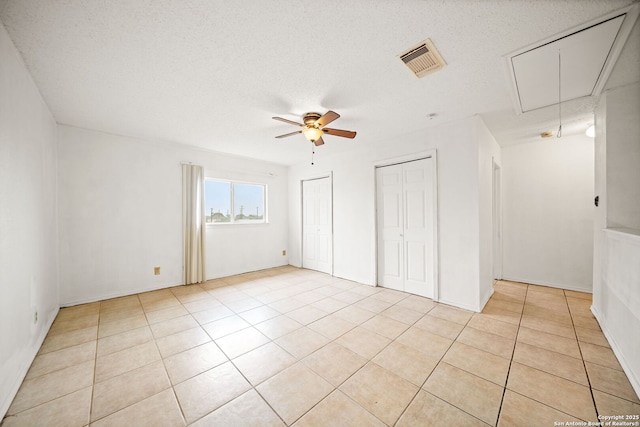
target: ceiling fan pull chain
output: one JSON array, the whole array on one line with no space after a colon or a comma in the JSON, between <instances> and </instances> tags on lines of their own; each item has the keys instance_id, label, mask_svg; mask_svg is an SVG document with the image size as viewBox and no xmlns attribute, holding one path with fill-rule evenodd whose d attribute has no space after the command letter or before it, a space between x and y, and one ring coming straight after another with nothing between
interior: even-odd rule
<instances>
[{"instance_id":1,"label":"ceiling fan pull chain","mask_svg":"<svg viewBox=\"0 0 640 427\"><path fill-rule=\"evenodd\" d=\"M311 164L312 165L314 165L314 158L315 150L315 146L312 142L311 145L312 149Z\"/></svg>"}]
</instances>

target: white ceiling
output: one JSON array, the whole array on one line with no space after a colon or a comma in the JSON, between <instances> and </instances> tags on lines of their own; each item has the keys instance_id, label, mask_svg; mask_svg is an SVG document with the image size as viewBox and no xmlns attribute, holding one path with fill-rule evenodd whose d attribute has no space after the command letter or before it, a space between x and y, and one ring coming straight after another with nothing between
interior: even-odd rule
<instances>
[{"instance_id":1,"label":"white ceiling","mask_svg":"<svg viewBox=\"0 0 640 427\"><path fill-rule=\"evenodd\" d=\"M516 116L514 112L504 58L507 54L638 1L630 0L393 0L308 1L288 0L226 2L210 0L0 0L0 17L58 122L118 134L180 143L289 165L308 160L311 145L300 135L276 141L274 136L296 130L293 126L271 120L275 115L298 121L305 112L334 110L343 116L330 126L359 132L355 140L327 136L321 149L333 154L359 145L380 143L426 127L479 114L502 146L536 139L541 131L557 129L557 108L547 107ZM444 69L418 80L403 64L397 55L429 37L448 64ZM640 30L637 22L608 81L607 88L640 81ZM595 100L589 97L563 103L563 133L583 131L592 117Z\"/></svg>"}]
</instances>

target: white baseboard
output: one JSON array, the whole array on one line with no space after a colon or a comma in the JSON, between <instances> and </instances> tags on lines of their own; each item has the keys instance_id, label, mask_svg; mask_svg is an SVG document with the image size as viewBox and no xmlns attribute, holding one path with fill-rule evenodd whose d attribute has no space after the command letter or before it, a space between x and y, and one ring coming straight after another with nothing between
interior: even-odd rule
<instances>
[{"instance_id":1,"label":"white baseboard","mask_svg":"<svg viewBox=\"0 0 640 427\"><path fill-rule=\"evenodd\" d=\"M181 281L180 283L173 283L157 285L150 288L138 288L134 289L132 288L120 290L116 292L102 294L95 296L67 301L61 302L61 307L68 307L82 304L95 302L115 298L164 289L184 285ZM225 273L221 275L209 277L205 280L214 280L220 278L259 271L267 269L280 267L288 265L290 264L284 264L271 266L249 271L240 271L233 273Z\"/></svg>"},{"instance_id":2,"label":"white baseboard","mask_svg":"<svg viewBox=\"0 0 640 427\"><path fill-rule=\"evenodd\" d=\"M524 278L510 277L503 276L503 278L498 280L510 281L528 284L530 284L549 287L562 289L580 292L592 293L592 287L584 287L559 283L543 282Z\"/></svg>"},{"instance_id":3,"label":"white baseboard","mask_svg":"<svg viewBox=\"0 0 640 427\"><path fill-rule=\"evenodd\" d=\"M638 396L640 396L640 379L635 376L624 356L619 346L608 329L606 323L601 321L601 316L595 307L591 305L591 311L598 322L611 348L630 382L632 387Z\"/></svg>"},{"instance_id":4,"label":"white baseboard","mask_svg":"<svg viewBox=\"0 0 640 427\"><path fill-rule=\"evenodd\" d=\"M494 288L492 284L491 289L491 291L486 295L484 299L480 301L479 312L481 312L487 303L490 299L494 292Z\"/></svg>"},{"instance_id":5,"label":"white baseboard","mask_svg":"<svg viewBox=\"0 0 640 427\"><path fill-rule=\"evenodd\" d=\"M280 264L267 266L259 267L255 269L247 271L246 270L242 271L238 270L239 271L231 271L219 273L207 278L206 280L214 280L232 276L250 273L257 272L264 270L286 266L291 265L287 262Z\"/></svg>"},{"instance_id":6,"label":"white baseboard","mask_svg":"<svg viewBox=\"0 0 640 427\"><path fill-rule=\"evenodd\" d=\"M69 301L65 301L60 303L61 308L100 301L126 296L158 290L182 285L182 283L176 283L174 284L164 284L150 288L127 289L119 290L117 292L101 294L100 295L84 298L77 299Z\"/></svg>"},{"instance_id":7,"label":"white baseboard","mask_svg":"<svg viewBox=\"0 0 640 427\"><path fill-rule=\"evenodd\" d=\"M475 312L479 312L479 311L478 307L473 307L469 305L465 304L460 304L460 303L447 300L443 299L439 299L438 303L444 304L463 309Z\"/></svg>"}]
</instances>

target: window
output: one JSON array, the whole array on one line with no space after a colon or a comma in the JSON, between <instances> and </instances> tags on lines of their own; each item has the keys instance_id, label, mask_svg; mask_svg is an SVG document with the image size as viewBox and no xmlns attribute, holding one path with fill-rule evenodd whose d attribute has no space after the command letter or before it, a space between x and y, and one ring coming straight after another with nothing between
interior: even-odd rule
<instances>
[{"instance_id":1,"label":"window","mask_svg":"<svg viewBox=\"0 0 640 427\"><path fill-rule=\"evenodd\" d=\"M205 181L205 207L206 223L216 224L221 223L245 224L250 223L266 223L265 207L266 185L207 179Z\"/></svg>"}]
</instances>

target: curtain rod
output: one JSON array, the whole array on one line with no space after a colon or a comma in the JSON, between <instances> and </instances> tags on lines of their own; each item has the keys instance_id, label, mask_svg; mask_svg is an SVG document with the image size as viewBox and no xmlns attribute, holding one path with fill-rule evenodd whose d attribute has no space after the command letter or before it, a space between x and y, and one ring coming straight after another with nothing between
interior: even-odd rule
<instances>
[{"instance_id":1,"label":"curtain rod","mask_svg":"<svg viewBox=\"0 0 640 427\"><path fill-rule=\"evenodd\" d=\"M234 170L216 169L214 171L221 172L242 173L247 174L267 176L271 177L275 177L279 176L276 173L270 172L243 170L238 169ZM180 165L185 165L200 166L206 169L204 166L198 165L194 165L192 162L184 161Z\"/></svg>"}]
</instances>

